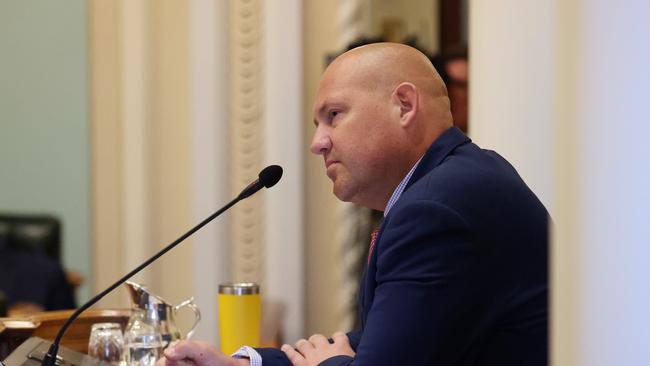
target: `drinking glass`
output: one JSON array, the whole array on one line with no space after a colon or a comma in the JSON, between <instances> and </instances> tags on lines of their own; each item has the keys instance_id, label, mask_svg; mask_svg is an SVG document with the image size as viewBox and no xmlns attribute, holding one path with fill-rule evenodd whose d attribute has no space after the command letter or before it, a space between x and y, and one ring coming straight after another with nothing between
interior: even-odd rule
<instances>
[{"instance_id":1,"label":"drinking glass","mask_svg":"<svg viewBox=\"0 0 650 366\"><path fill-rule=\"evenodd\" d=\"M156 326L145 320L145 313L141 310L134 310L124 335L125 347L125 359L127 366L154 366L157 360L163 356L164 343L161 334Z\"/></svg>"},{"instance_id":2,"label":"drinking glass","mask_svg":"<svg viewBox=\"0 0 650 366\"><path fill-rule=\"evenodd\" d=\"M90 356L106 362L119 362L121 359L123 350L124 342L120 324L116 323L97 323L92 325L89 342L88 353Z\"/></svg>"}]
</instances>

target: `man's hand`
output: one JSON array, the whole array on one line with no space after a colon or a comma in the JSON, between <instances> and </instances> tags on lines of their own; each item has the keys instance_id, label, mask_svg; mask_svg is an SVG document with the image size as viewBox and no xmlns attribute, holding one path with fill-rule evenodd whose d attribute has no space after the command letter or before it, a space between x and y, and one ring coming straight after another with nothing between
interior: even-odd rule
<instances>
[{"instance_id":1,"label":"man's hand","mask_svg":"<svg viewBox=\"0 0 650 366\"><path fill-rule=\"evenodd\" d=\"M334 356L343 355L354 357L355 353L350 346L348 338L343 332L335 332L332 337L334 343L330 344L327 338L319 334L312 335L309 340L301 339L295 343L295 348L285 344L280 348L287 356L294 366L316 366L325 360Z\"/></svg>"},{"instance_id":2,"label":"man's hand","mask_svg":"<svg viewBox=\"0 0 650 366\"><path fill-rule=\"evenodd\" d=\"M167 348L164 352L164 356L156 364L156 366L249 366L251 362L247 359L238 359L225 355L219 351L213 346L205 342L197 341L181 341Z\"/></svg>"}]
</instances>

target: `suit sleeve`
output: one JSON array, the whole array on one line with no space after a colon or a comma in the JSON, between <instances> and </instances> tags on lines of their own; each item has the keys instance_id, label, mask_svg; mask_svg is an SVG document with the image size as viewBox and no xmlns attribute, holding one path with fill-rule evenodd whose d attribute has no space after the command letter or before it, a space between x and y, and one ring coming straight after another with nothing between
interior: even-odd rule
<instances>
[{"instance_id":1,"label":"suit sleeve","mask_svg":"<svg viewBox=\"0 0 650 366\"><path fill-rule=\"evenodd\" d=\"M457 213L446 206L429 201L412 201L406 204L394 207L378 242L376 249L377 256L375 277L376 285L373 299L354 359L330 359L322 364L330 366L359 365L387 366L391 365L448 365L457 364L464 348L475 335L484 317L478 309L483 295L482 278L483 266L465 221Z\"/></svg>"},{"instance_id":2,"label":"suit sleeve","mask_svg":"<svg viewBox=\"0 0 650 366\"><path fill-rule=\"evenodd\" d=\"M362 333L362 331L358 330L346 333L350 344L352 348L356 353L356 350L359 344Z\"/></svg>"}]
</instances>

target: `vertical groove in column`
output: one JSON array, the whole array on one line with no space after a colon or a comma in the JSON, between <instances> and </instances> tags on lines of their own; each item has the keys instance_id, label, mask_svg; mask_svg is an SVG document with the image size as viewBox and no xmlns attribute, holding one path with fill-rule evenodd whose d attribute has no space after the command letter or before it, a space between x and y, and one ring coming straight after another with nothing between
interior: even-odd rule
<instances>
[{"instance_id":1,"label":"vertical groove in column","mask_svg":"<svg viewBox=\"0 0 650 366\"><path fill-rule=\"evenodd\" d=\"M89 9L89 38L90 98L91 178L92 260L91 293L97 293L111 284L122 274L121 269L125 260L121 248L116 249L116 244L121 242L124 234L121 218L124 209L120 198L123 194L121 162L123 158L121 127L122 93L121 66L122 51L119 38L121 34L120 25L121 14L120 2L107 2L99 0L93 0L88 3ZM109 296L100 302L101 306L107 308L118 308L129 304L119 296Z\"/></svg>"},{"instance_id":2,"label":"vertical groove in column","mask_svg":"<svg viewBox=\"0 0 650 366\"><path fill-rule=\"evenodd\" d=\"M263 110L262 39L261 35L262 23L262 5L260 0L230 0L230 7L230 95L232 96L231 109L230 132L232 163L231 185L235 196L252 180L256 178L261 168L263 145ZM262 282L264 250L263 245L263 203L262 196L258 194L239 203L232 213L232 226L233 280Z\"/></svg>"},{"instance_id":3,"label":"vertical groove in column","mask_svg":"<svg viewBox=\"0 0 650 366\"><path fill-rule=\"evenodd\" d=\"M153 49L151 42L151 4L146 1L134 2L123 0L119 2L120 11L119 22L120 36L119 40L121 57L120 62L121 109L120 114L122 147L121 156L122 194L121 199L123 236L121 249L126 255L121 272L126 273L147 258L152 248L152 234L150 210L152 197L149 189L151 182L151 145L147 133L151 127L152 91L151 83L152 79L151 60ZM136 282L151 283L151 272L144 271L133 277Z\"/></svg>"}]
</instances>

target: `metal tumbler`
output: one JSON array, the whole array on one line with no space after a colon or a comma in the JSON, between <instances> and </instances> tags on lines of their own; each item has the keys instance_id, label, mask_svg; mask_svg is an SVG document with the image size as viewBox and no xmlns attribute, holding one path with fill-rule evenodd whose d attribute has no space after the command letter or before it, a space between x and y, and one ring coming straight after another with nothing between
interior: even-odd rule
<instances>
[{"instance_id":1,"label":"metal tumbler","mask_svg":"<svg viewBox=\"0 0 650 366\"><path fill-rule=\"evenodd\" d=\"M219 323L221 342L221 351L226 354L231 354L239 349L243 345L254 347L258 347L260 343L261 305L259 285L252 283L228 283L219 285L218 302Z\"/></svg>"}]
</instances>

